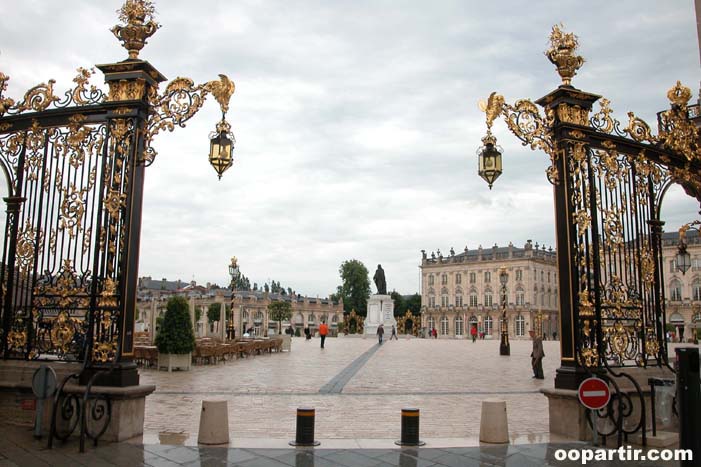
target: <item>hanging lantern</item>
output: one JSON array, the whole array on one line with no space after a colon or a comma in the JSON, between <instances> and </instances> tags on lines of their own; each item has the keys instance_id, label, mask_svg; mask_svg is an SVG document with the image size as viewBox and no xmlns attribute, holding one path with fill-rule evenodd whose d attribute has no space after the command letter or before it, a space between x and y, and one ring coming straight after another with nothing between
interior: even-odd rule
<instances>
[{"instance_id":1,"label":"hanging lantern","mask_svg":"<svg viewBox=\"0 0 701 467\"><path fill-rule=\"evenodd\" d=\"M230 132L231 126L223 117L216 127L216 131L210 134L210 144L209 161L217 173L219 180L226 170L232 166L233 162L233 151L235 143L234 135Z\"/></svg>"},{"instance_id":2,"label":"hanging lantern","mask_svg":"<svg viewBox=\"0 0 701 467\"><path fill-rule=\"evenodd\" d=\"M496 138L488 131L487 135L481 141L485 144L478 149L477 153L479 158L478 165L478 174L487 182L490 189L490 191L494 182L502 173L502 156L503 152L502 148L496 145Z\"/></svg>"}]
</instances>

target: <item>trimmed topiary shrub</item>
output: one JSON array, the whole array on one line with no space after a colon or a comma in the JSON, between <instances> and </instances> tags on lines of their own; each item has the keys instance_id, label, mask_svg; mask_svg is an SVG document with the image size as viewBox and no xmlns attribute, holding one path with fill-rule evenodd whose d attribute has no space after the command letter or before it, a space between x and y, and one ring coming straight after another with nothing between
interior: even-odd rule
<instances>
[{"instance_id":1,"label":"trimmed topiary shrub","mask_svg":"<svg viewBox=\"0 0 701 467\"><path fill-rule=\"evenodd\" d=\"M156 337L155 343L158 348L159 353L168 354L186 354L192 352L195 348L195 338L190 317L188 304L184 297L175 296L168 299L166 312L163 318L163 322Z\"/></svg>"}]
</instances>

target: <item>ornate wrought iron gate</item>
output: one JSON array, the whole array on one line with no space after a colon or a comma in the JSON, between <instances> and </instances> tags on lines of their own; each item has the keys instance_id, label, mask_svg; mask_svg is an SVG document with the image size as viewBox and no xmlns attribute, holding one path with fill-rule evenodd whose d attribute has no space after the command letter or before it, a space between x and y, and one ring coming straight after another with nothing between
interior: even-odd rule
<instances>
[{"instance_id":1,"label":"ornate wrought iron gate","mask_svg":"<svg viewBox=\"0 0 701 467\"><path fill-rule=\"evenodd\" d=\"M639 382L622 367L669 366L664 331L665 321L661 243L662 223L659 218L659 204L667 186L673 182L681 184L687 193L701 202L701 136L696 124L699 118L698 106L689 105L691 91L678 83L668 93L671 109L658 114L659 134L654 136L649 125L631 113L626 127L612 117L608 99L571 87L571 80L585 60L576 55L577 37L554 26L551 36L551 47L545 54L557 68L564 84L535 102L520 100L511 105L494 92L482 106L486 113L488 130L483 142L493 157L496 140L490 130L496 117L503 116L508 127L524 144L547 153L552 161L546 176L554 187L559 277L561 364L555 379L555 388L575 390L585 377L595 373L607 380L614 390L613 402L598 415L611 421L607 434L618 433L620 443L622 435L636 431L645 426L645 400ZM627 419L638 403L637 419ZM599 108L595 113L593 107L598 100ZM544 108L543 116L536 104Z\"/></svg>"},{"instance_id":2,"label":"ornate wrought iron gate","mask_svg":"<svg viewBox=\"0 0 701 467\"><path fill-rule=\"evenodd\" d=\"M166 79L148 62L137 58L139 51L159 26L152 19L153 7L148 0L126 0L119 17L128 24L111 30L130 52L127 61L99 66L110 89L107 94L88 84L92 71L79 68L74 87L62 99L53 94L53 80L29 89L20 103L4 96L9 78L0 72L0 165L8 180L7 217L0 283L0 301L2 309L2 358L65 360L82 362L88 367L117 364L131 370L131 376L122 375L119 384L136 384L139 380L133 365L128 365L132 352L144 171L157 154L150 144L156 133L184 125L200 108L210 92L220 104L223 116L212 139L210 159L219 175L231 165L232 136L224 117L235 85L226 77L197 86L188 78L175 78L160 95L157 86ZM217 145L228 142L228 154Z\"/></svg>"}]
</instances>

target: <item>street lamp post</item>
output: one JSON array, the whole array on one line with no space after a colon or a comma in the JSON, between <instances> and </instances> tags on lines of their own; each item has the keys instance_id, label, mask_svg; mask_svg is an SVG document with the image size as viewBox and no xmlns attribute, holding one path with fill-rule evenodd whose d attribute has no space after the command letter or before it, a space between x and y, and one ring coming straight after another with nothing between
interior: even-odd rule
<instances>
[{"instance_id":1,"label":"street lamp post","mask_svg":"<svg viewBox=\"0 0 701 467\"><path fill-rule=\"evenodd\" d=\"M236 285L240 277L240 271L238 266L236 257L232 257L231 262L229 266L229 273L231 277L231 282L229 287L232 292L232 300L230 313L230 317L227 328L227 339L233 340L235 336L235 330L233 317L234 313L233 308L234 294L236 289Z\"/></svg>"},{"instance_id":2,"label":"street lamp post","mask_svg":"<svg viewBox=\"0 0 701 467\"><path fill-rule=\"evenodd\" d=\"M508 297L506 285L508 281L508 274L505 267L503 265L500 269L500 273L499 277L501 286L501 295L502 309L501 330L500 355L510 356L510 346L508 334L508 324L506 314L506 309Z\"/></svg>"}]
</instances>

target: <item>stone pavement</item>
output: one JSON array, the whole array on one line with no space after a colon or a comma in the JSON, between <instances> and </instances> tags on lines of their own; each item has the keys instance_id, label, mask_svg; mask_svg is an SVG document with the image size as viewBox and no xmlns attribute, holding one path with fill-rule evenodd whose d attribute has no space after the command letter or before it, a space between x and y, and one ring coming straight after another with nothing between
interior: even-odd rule
<instances>
[{"instance_id":1,"label":"stone pavement","mask_svg":"<svg viewBox=\"0 0 701 467\"><path fill-rule=\"evenodd\" d=\"M101 467L123 466L134 467L173 467L177 466L200 467L228 466L317 467L337 466L344 467L398 466L407 467L478 467L501 466L518 467L554 466L581 466L581 462L556 460L555 453L557 449L581 449L589 446L581 443L495 445L472 447L430 448L357 449L303 448L272 449L268 448L238 448L183 446L131 443L102 444L96 448L89 445L83 454L78 453L78 442L74 440L50 450L46 449L46 440L34 440L30 428L15 428L3 423L0 427L0 467L43 467L47 466L68 467L80 466ZM680 465L672 462L642 462L598 461L589 464L603 467L633 465L647 467Z\"/></svg>"},{"instance_id":2,"label":"stone pavement","mask_svg":"<svg viewBox=\"0 0 701 467\"><path fill-rule=\"evenodd\" d=\"M160 433L180 433L196 440L202 399L224 399L228 401L230 434L234 443L246 446L257 438L287 441L294 438L297 407L316 408L316 436L320 439L361 439L394 441L400 437L401 408L412 407L421 409L420 428L422 437L442 440L441 444L463 446L478 439L482 399L493 397L506 400L510 433L514 439L539 436L548 432L547 398L538 391L543 387L552 387L555 370L559 363L559 341L545 341L545 380L533 380L530 364L531 341L511 341L511 357L499 356L499 340L484 341L404 338L385 342L375 353L367 352L378 346L374 339L344 337L327 339L326 349L320 349L319 339L293 338L292 352L257 356L216 365L197 366L188 372L141 370L142 383L157 385L157 391L147 398L144 441L157 442ZM370 355L354 368L348 367L366 352Z\"/></svg>"}]
</instances>

